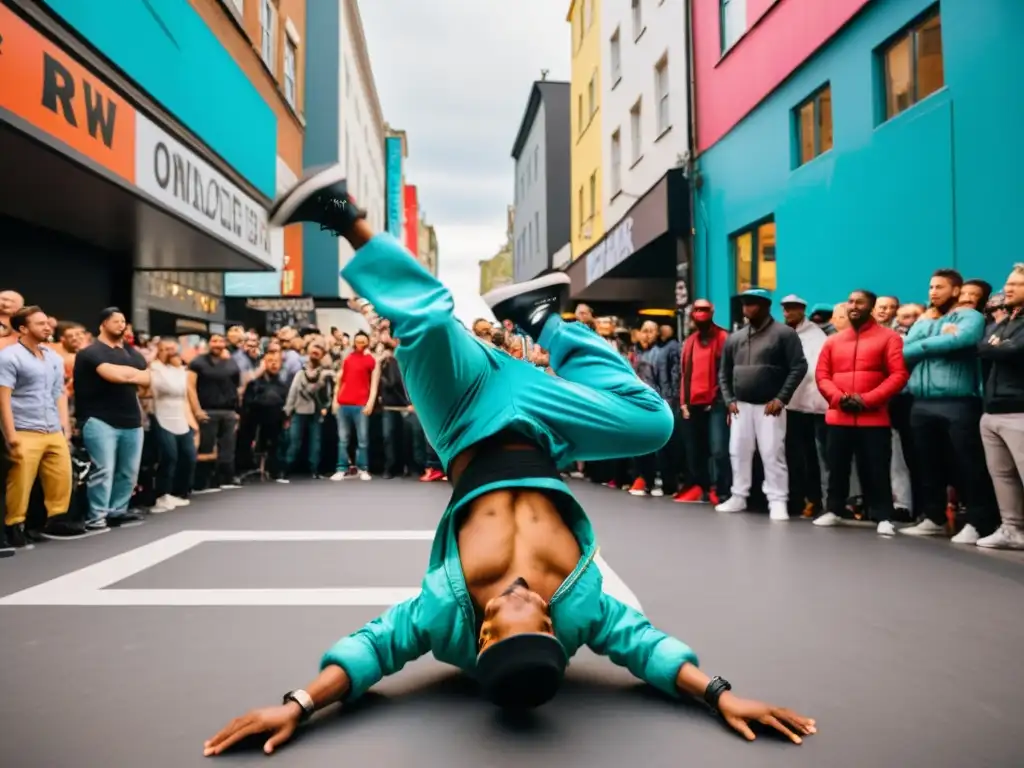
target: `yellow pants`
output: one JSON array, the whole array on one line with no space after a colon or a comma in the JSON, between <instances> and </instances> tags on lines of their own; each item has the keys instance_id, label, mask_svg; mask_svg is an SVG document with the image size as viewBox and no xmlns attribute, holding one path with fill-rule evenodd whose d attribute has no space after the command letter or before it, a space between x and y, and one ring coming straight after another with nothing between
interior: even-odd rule
<instances>
[{"instance_id":1,"label":"yellow pants","mask_svg":"<svg viewBox=\"0 0 1024 768\"><path fill-rule=\"evenodd\" d=\"M49 434L23 431L16 432L19 445L17 449L9 458L11 464L7 478L5 525L24 524L33 487L38 476L41 482L48 518L65 513L69 508L72 486L72 469L70 453L66 439L61 432Z\"/></svg>"}]
</instances>

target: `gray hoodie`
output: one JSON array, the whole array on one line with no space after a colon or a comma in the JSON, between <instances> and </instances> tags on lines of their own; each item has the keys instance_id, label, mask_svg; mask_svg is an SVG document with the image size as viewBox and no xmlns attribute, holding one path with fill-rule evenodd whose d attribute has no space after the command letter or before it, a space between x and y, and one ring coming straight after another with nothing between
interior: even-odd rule
<instances>
[{"instance_id":1,"label":"gray hoodie","mask_svg":"<svg viewBox=\"0 0 1024 768\"><path fill-rule=\"evenodd\" d=\"M720 387L726 403L739 402L754 404L766 404L774 398L788 404L809 368L797 332L770 317L760 330L748 324L729 335L724 347L719 376Z\"/></svg>"}]
</instances>

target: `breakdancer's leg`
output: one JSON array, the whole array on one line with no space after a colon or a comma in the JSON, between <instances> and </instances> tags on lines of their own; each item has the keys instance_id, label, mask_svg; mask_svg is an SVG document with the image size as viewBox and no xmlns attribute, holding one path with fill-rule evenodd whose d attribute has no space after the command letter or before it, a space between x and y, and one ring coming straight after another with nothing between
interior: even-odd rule
<instances>
[{"instance_id":1,"label":"breakdancer's leg","mask_svg":"<svg viewBox=\"0 0 1024 768\"><path fill-rule=\"evenodd\" d=\"M630 367L607 344L583 326L563 323L557 314L567 295L567 276L557 273L489 297L494 310L515 320L549 350L558 378L514 359L475 338L454 316L452 294L389 234L374 234L350 197L338 166L310 173L275 204L271 223L280 226L301 221L316 223L350 240L357 253L341 272L356 293L372 303L377 313L390 321L399 346L396 354L412 401L426 433L446 467L456 454L503 428L518 428L547 446L555 460L602 458L653 452L664 444L672 430L672 417L661 398L638 380Z\"/></svg>"}]
</instances>

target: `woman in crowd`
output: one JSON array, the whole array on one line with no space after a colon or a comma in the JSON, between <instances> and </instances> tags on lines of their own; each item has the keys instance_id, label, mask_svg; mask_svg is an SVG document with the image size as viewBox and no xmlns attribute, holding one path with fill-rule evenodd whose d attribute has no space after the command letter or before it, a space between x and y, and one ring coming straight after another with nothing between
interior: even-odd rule
<instances>
[{"instance_id":1,"label":"woman in crowd","mask_svg":"<svg viewBox=\"0 0 1024 768\"><path fill-rule=\"evenodd\" d=\"M188 505L197 457L198 424L187 399L187 370L182 363L177 342L171 338L159 341L155 358L150 366L153 417L151 427L158 441L159 459L156 481L157 502L151 511L157 513Z\"/></svg>"}]
</instances>

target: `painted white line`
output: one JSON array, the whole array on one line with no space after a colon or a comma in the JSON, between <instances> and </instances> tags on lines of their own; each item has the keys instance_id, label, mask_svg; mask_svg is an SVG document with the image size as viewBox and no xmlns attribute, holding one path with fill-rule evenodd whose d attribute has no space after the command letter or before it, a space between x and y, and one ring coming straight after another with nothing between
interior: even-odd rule
<instances>
[{"instance_id":1,"label":"painted white line","mask_svg":"<svg viewBox=\"0 0 1024 768\"><path fill-rule=\"evenodd\" d=\"M391 606L415 596L421 590L417 587L404 588L257 589L113 589L73 592L38 592L33 595L30 589L5 598L0 605L63 606L146 606L179 607L214 606L227 607L241 606L284 607L323 606L343 607L362 606Z\"/></svg>"},{"instance_id":2,"label":"painted white line","mask_svg":"<svg viewBox=\"0 0 1024 768\"><path fill-rule=\"evenodd\" d=\"M594 562L599 568L603 577L603 591L623 603L643 614L643 610L638 598L635 594L601 556L597 555Z\"/></svg>"},{"instance_id":3,"label":"painted white line","mask_svg":"<svg viewBox=\"0 0 1024 768\"><path fill-rule=\"evenodd\" d=\"M109 587L203 543L226 542L347 541L433 541L435 531L279 531L193 530L179 532L22 591L0 598L0 605L45 606L392 606L418 593L419 587L294 589L162 589L154 590L118 589ZM605 592L642 613L639 599L599 554L594 561L602 573Z\"/></svg>"}]
</instances>

